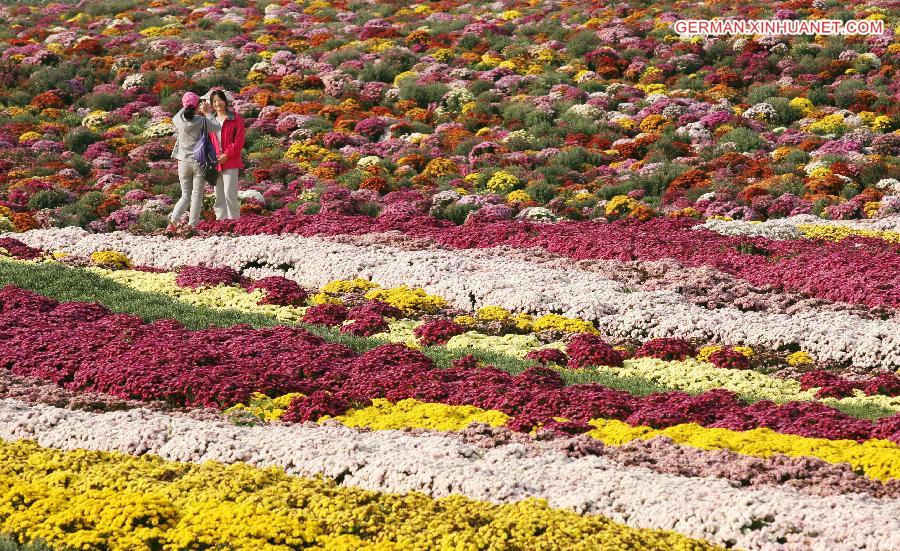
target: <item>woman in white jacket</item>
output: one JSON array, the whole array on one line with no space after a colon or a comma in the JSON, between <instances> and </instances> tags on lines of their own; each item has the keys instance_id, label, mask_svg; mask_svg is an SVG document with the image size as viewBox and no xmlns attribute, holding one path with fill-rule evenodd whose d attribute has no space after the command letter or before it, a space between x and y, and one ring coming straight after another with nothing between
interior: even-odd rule
<instances>
[{"instance_id":1,"label":"woman in white jacket","mask_svg":"<svg viewBox=\"0 0 900 551\"><path fill-rule=\"evenodd\" d=\"M183 95L182 102L183 107L172 119L177 132L176 143L171 156L178 161L178 173L181 191L181 196L173 209L167 230L173 232L177 230L176 224L190 204L188 225L193 227L198 224L201 215L206 182L202 171L193 156L194 148L202 136L205 120L207 132L217 132L222 128L216 117L209 117L209 108L206 103L200 104L199 97L194 92L188 92ZM200 116L195 115L199 107Z\"/></svg>"}]
</instances>

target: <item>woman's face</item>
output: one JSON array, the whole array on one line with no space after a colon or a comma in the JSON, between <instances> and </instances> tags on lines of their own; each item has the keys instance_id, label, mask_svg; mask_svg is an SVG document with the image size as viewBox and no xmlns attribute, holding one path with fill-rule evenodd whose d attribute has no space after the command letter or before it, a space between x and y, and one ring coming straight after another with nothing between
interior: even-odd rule
<instances>
[{"instance_id":1,"label":"woman's face","mask_svg":"<svg viewBox=\"0 0 900 551\"><path fill-rule=\"evenodd\" d=\"M227 109L227 103L218 96L214 96L212 99L212 105L214 109L218 112L225 112Z\"/></svg>"}]
</instances>

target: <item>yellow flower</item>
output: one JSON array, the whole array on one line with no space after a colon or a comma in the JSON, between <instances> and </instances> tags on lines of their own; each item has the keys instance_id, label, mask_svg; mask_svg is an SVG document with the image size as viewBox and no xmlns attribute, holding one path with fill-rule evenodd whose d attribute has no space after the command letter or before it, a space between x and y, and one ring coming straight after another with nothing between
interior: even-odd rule
<instances>
[{"instance_id":1,"label":"yellow flower","mask_svg":"<svg viewBox=\"0 0 900 551\"><path fill-rule=\"evenodd\" d=\"M789 366L797 366L810 365L816 363L812 356L807 353L803 351L799 351L789 355L786 360Z\"/></svg>"},{"instance_id":2,"label":"yellow flower","mask_svg":"<svg viewBox=\"0 0 900 551\"><path fill-rule=\"evenodd\" d=\"M274 398L269 397L264 394L256 392L252 394L250 399L247 404L237 404L223 411L226 415L246 412L264 421L273 421L280 420L283 415L290 404L294 399L306 396L301 393L290 393Z\"/></svg>"},{"instance_id":3,"label":"yellow flower","mask_svg":"<svg viewBox=\"0 0 900 551\"><path fill-rule=\"evenodd\" d=\"M33 442L0 443L0 483L6 498L0 506L0 530L26 543L38 538L54 549L146 549L149 542L161 549L218 548L239 549L374 549L479 548L488 546L483 529L470 527L470 519L479 518L479 526L502 531L503 545L514 549L571 548L657 548L683 551L713 549L713 545L668 531L631 528L603 517L550 508L545 500L527 499L499 505L455 495L436 500L420 492L388 493L340 486L331 479L289 476L280 468L258 468L242 463L226 465L211 461L199 464L169 462L154 456L133 457L118 453L78 450L66 452L41 447ZM409 404L403 414L411 419L442 411L429 405ZM463 420L488 415L485 421L494 422L495 413L448 412L446 418ZM403 542L400 547L385 542Z\"/></svg>"},{"instance_id":4,"label":"yellow flower","mask_svg":"<svg viewBox=\"0 0 900 551\"><path fill-rule=\"evenodd\" d=\"M339 280L333 281L325 285L321 289L322 293L333 295L338 295L353 292L365 291L379 287L379 285L368 280L360 278L350 280Z\"/></svg>"},{"instance_id":5,"label":"yellow flower","mask_svg":"<svg viewBox=\"0 0 900 551\"><path fill-rule=\"evenodd\" d=\"M132 264L129 258L123 253L115 251L98 251L90 254L90 260L95 264L102 266L116 268L130 268Z\"/></svg>"},{"instance_id":6,"label":"yellow flower","mask_svg":"<svg viewBox=\"0 0 900 551\"><path fill-rule=\"evenodd\" d=\"M457 174L459 170L458 165L452 160L444 158L435 158L428 163L422 173L426 176L433 178L435 178Z\"/></svg>"},{"instance_id":7,"label":"yellow flower","mask_svg":"<svg viewBox=\"0 0 900 551\"><path fill-rule=\"evenodd\" d=\"M893 121L890 116L884 115L879 115L872 121L871 126L874 130L881 132L885 132L889 130L893 125Z\"/></svg>"},{"instance_id":8,"label":"yellow flower","mask_svg":"<svg viewBox=\"0 0 900 551\"><path fill-rule=\"evenodd\" d=\"M505 321L509 319L511 315L511 311L499 306L486 306L478 309L476 314L479 319L485 321Z\"/></svg>"},{"instance_id":9,"label":"yellow flower","mask_svg":"<svg viewBox=\"0 0 900 551\"><path fill-rule=\"evenodd\" d=\"M828 115L819 120L807 126L805 130L821 134L832 134L844 131L846 128L843 115L839 113L833 113L835 114Z\"/></svg>"},{"instance_id":10,"label":"yellow flower","mask_svg":"<svg viewBox=\"0 0 900 551\"><path fill-rule=\"evenodd\" d=\"M428 295L424 290L417 288L410 288L403 284L402 286L390 289L374 289L365 294L365 298L372 300L380 300L398 308L405 313L422 312L429 313L433 313L443 308L447 307L447 302L443 298L433 295Z\"/></svg>"},{"instance_id":11,"label":"yellow flower","mask_svg":"<svg viewBox=\"0 0 900 551\"><path fill-rule=\"evenodd\" d=\"M523 190L515 190L506 195L506 201L509 203L529 202L531 198L529 194Z\"/></svg>"},{"instance_id":12,"label":"yellow flower","mask_svg":"<svg viewBox=\"0 0 900 551\"><path fill-rule=\"evenodd\" d=\"M801 112L804 116L811 112L814 108L814 104L808 99L803 97L795 97L789 101L789 106Z\"/></svg>"},{"instance_id":13,"label":"yellow flower","mask_svg":"<svg viewBox=\"0 0 900 551\"><path fill-rule=\"evenodd\" d=\"M589 322L583 320L570 318L555 314L546 314L535 320L532 331L537 332L551 330L562 331L568 333L581 333L586 332L596 334L600 332Z\"/></svg>"},{"instance_id":14,"label":"yellow flower","mask_svg":"<svg viewBox=\"0 0 900 551\"><path fill-rule=\"evenodd\" d=\"M102 110L96 110L92 111L82 119L82 124L95 132L101 129L106 120L107 112Z\"/></svg>"},{"instance_id":15,"label":"yellow flower","mask_svg":"<svg viewBox=\"0 0 900 551\"><path fill-rule=\"evenodd\" d=\"M702 361L707 362L712 354L722 349L722 346L716 345L708 345L703 347L698 351L697 358Z\"/></svg>"},{"instance_id":16,"label":"yellow flower","mask_svg":"<svg viewBox=\"0 0 900 551\"><path fill-rule=\"evenodd\" d=\"M449 62L455 58L455 54L453 50L449 48L439 48L429 54L436 60L443 63Z\"/></svg>"},{"instance_id":17,"label":"yellow flower","mask_svg":"<svg viewBox=\"0 0 900 551\"><path fill-rule=\"evenodd\" d=\"M531 315L524 313L519 313L512 317L513 324L520 330L527 331L532 331L534 323Z\"/></svg>"},{"instance_id":18,"label":"yellow flower","mask_svg":"<svg viewBox=\"0 0 900 551\"><path fill-rule=\"evenodd\" d=\"M638 205L638 202L632 198L626 195L618 195L615 196L607 202L604 208L604 212L608 216L624 217L625 216Z\"/></svg>"},{"instance_id":19,"label":"yellow flower","mask_svg":"<svg viewBox=\"0 0 900 551\"><path fill-rule=\"evenodd\" d=\"M414 79L418 77L417 73L410 71L404 71L398 74L397 74L393 81L393 86L400 86L403 80L410 79Z\"/></svg>"},{"instance_id":20,"label":"yellow flower","mask_svg":"<svg viewBox=\"0 0 900 551\"><path fill-rule=\"evenodd\" d=\"M822 225L810 224L802 224L797 226L802 237L809 239L819 239L833 241L840 241L846 238L855 236L877 238L892 243L900 243L900 232L864 229L850 228L843 226ZM868 207L870 211L880 209L880 203L874 201L874 205Z\"/></svg>"},{"instance_id":21,"label":"yellow flower","mask_svg":"<svg viewBox=\"0 0 900 551\"><path fill-rule=\"evenodd\" d=\"M19 136L19 141L20 143L28 141L40 139L41 138L41 134L37 132L33 131L29 131L24 133Z\"/></svg>"},{"instance_id":22,"label":"yellow flower","mask_svg":"<svg viewBox=\"0 0 900 551\"><path fill-rule=\"evenodd\" d=\"M500 170L493 174L488 180L486 185L489 190L495 193L503 195L508 193L519 184L519 179L514 175L508 172Z\"/></svg>"},{"instance_id":23,"label":"yellow flower","mask_svg":"<svg viewBox=\"0 0 900 551\"><path fill-rule=\"evenodd\" d=\"M665 84L658 83L646 84L641 84L639 83L634 86L644 91L646 95L650 95L656 93L666 93L666 88Z\"/></svg>"},{"instance_id":24,"label":"yellow flower","mask_svg":"<svg viewBox=\"0 0 900 551\"><path fill-rule=\"evenodd\" d=\"M454 318L453 317L453 321L458 324L464 326L468 326L475 325L476 321L474 317L467 315L462 315Z\"/></svg>"},{"instance_id":25,"label":"yellow flower","mask_svg":"<svg viewBox=\"0 0 900 551\"><path fill-rule=\"evenodd\" d=\"M326 293L317 293L310 296L310 303L314 305L329 304L343 304L343 301L341 299Z\"/></svg>"},{"instance_id":26,"label":"yellow flower","mask_svg":"<svg viewBox=\"0 0 900 551\"><path fill-rule=\"evenodd\" d=\"M657 114L651 114L644 118L640 124L639 127L642 132L655 132L662 126L667 123L667 119L661 115Z\"/></svg>"}]
</instances>

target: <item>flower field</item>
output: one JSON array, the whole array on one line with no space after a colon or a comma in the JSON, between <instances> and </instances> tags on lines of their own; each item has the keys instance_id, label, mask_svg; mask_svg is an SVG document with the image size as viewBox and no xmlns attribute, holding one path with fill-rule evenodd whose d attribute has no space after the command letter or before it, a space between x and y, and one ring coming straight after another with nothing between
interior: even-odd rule
<instances>
[{"instance_id":1,"label":"flower field","mask_svg":"<svg viewBox=\"0 0 900 551\"><path fill-rule=\"evenodd\" d=\"M542 0L404 3L295 0L23 2L0 8L0 550L575 549L900 550L900 98L900 12L889 2L799 1L732 5L675 0L608 4ZM172 119L186 91L201 93L224 87L247 126L238 219L215 220L211 187L197 228L165 229L179 192ZM673 21L712 18L882 20L885 33L865 36L678 36Z\"/></svg>"}]
</instances>

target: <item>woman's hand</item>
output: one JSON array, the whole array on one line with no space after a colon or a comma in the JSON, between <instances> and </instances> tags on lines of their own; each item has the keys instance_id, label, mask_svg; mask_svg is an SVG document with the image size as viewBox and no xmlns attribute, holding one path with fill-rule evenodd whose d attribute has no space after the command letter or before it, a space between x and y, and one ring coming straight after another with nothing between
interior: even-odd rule
<instances>
[{"instance_id":1,"label":"woman's hand","mask_svg":"<svg viewBox=\"0 0 900 551\"><path fill-rule=\"evenodd\" d=\"M199 109L200 113L204 116L207 116L209 113L209 105L206 101L202 100L201 100L199 105Z\"/></svg>"},{"instance_id":2,"label":"woman's hand","mask_svg":"<svg viewBox=\"0 0 900 551\"><path fill-rule=\"evenodd\" d=\"M219 157L219 159L218 160L220 164L222 164L226 163L228 159L228 155L226 153L222 153Z\"/></svg>"}]
</instances>

